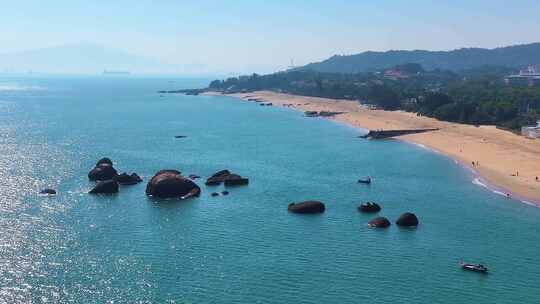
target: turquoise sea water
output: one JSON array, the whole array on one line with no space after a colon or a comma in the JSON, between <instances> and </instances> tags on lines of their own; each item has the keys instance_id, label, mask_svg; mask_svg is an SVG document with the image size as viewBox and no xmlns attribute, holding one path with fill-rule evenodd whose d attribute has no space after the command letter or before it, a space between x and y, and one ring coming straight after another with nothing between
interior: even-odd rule
<instances>
[{"instance_id":1,"label":"turquoise sea water","mask_svg":"<svg viewBox=\"0 0 540 304\"><path fill-rule=\"evenodd\" d=\"M161 97L155 90L206 85L206 80L147 78L1 77L0 90L0 303L355 303L407 301L411 303L540 303L540 208L503 198L471 183L472 176L453 161L416 146L396 141L369 141L356 138L358 131L330 121L303 117L301 113L279 107L262 107L225 97L169 95ZM249 186L231 189L230 196L209 197L216 188L203 187L202 197L191 200L154 202L143 195L147 179L165 167L206 176L224 167L251 178ZM85 194L92 186L86 175L95 162L104 155L112 158L118 171L136 172L146 180L142 184L122 188L117 196L98 197ZM393 226L386 230L370 230L365 223L374 216L357 213L357 204L370 199L383 205L381 214L393 221L404 211L416 212L422 224L414 231ZM303 216L287 213L288 202L318 198L326 203L327 211L323 214ZM486 264L492 273L486 276L459 270L458 259ZM59 190L57 197L39 197L37 191L48 186ZM375 182L370 186L355 184L358 178L370 174ZM174 135L188 135L186 139L174 139Z\"/></svg>"}]
</instances>

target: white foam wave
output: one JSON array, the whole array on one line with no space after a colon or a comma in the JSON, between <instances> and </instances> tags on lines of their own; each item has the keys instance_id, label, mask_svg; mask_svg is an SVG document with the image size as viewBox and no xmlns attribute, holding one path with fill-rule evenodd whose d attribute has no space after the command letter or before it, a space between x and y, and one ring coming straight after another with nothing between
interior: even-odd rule
<instances>
[{"instance_id":1,"label":"white foam wave","mask_svg":"<svg viewBox=\"0 0 540 304\"><path fill-rule=\"evenodd\" d=\"M25 85L15 84L0 84L0 92L3 91L42 91L46 90L46 88L38 86Z\"/></svg>"},{"instance_id":2,"label":"white foam wave","mask_svg":"<svg viewBox=\"0 0 540 304\"><path fill-rule=\"evenodd\" d=\"M479 178L474 178L472 181L473 184L480 186L496 194L501 196L508 197L508 193L506 193L494 187L489 185L483 181ZM527 201L522 199L516 198L519 201L527 205L538 207L540 207L539 205L533 202Z\"/></svg>"},{"instance_id":3,"label":"white foam wave","mask_svg":"<svg viewBox=\"0 0 540 304\"><path fill-rule=\"evenodd\" d=\"M507 197L507 194L497 189L490 186L484 182L479 178L474 178L472 181L473 184L480 186L494 193L502 196Z\"/></svg>"},{"instance_id":4,"label":"white foam wave","mask_svg":"<svg viewBox=\"0 0 540 304\"><path fill-rule=\"evenodd\" d=\"M532 202L527 201L525 200L521 200L522 203L532 206L538 207L538 205Z\"/></svg>"}]
</instances>

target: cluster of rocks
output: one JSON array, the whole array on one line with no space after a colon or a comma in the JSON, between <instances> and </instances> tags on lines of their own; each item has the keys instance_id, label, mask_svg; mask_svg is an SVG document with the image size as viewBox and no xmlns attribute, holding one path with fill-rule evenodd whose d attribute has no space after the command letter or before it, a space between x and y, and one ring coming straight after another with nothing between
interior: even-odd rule
<instances>
[{"instance_id":1,"label":"cluster of rocks","mask_svg":"<svg viewBox=\"0 0 540 304\"><path fill-rule=\"evenodd\" d=\"M172 169L159 170L149 181L145 191L146 195L157 198L173 198L186 199L199 196L201 192L200 188L193 180L200 178L200 176L191 173L187 178L183 176L180 171ZM118 174L112 162L109 158L103 158L97 162L94 168L89 172L88 177L91 181L97 181L96 186L88 193L95 194L108 194L119 193L119 185L133 185L143 181L136 173L128 174L126 173ZM233 173L228 170L220 170L207 179L205 185L212 186L223 184L226 186L248 185L249 179ZM214 191L210 196L228 195L230 192L225 190L220 193Z\"/></svg>"},{"instance_id":2,"label":"cluster of rocks","mask_svg":"<svg viewBox=\"0 0 540 304\"><path fill-rule=\"evenodd\" d=\"M236 186L245 185L249 184L249 179L241 176L237 174L232 173L226 169L215 173L206 180L205 185L210 186L215 186L219 185L223 183L226 186Z\"/></svg>"},{"instance_id":3,"label":"cluster of rocks","mask_svg":"<svg viewBox=\"0 0 540 304\"><path fill-rule=\"evenodd\" d=\"M220 195L227 196L229 193L229 191L225 191L227 190L220 192L222 193L215 192L211 193L212 198L213 197L220 196Z\"/></svg>"},{"instance_id":4,"label":"cluster of rocks","mask_svg":"<svg viewBox=\"0 0 540 304\"><path fill-rule=\"evenodd\" d=\"M288 211L295 213L304 214L309 214L322 213L326 210L324 203L317 201L303 201L305 202L293 203L288 204ZM396 225L403 227L416 227L419 223L418 219L414 213L406 212L399 217L396 221ZM368 226L374 228L386 228L391 225L390 221L384 217L376 217L368 222ZM375 213L380 211L381 207L377 203L371 202L361 204L358 208L359 212L371 213Z\"/></svg>"},{"instance_id":5,"label":"cluster of rocks","mask_svg":"<svg viewBox=\"0 0 540 304\"><path fill-rule=\"evenodd\" d=\"M414 227L418 226L419 221L415 214L408 212L406 212L399 217L396 221L396 225L403 227ZM381 207L377 203L371 202L367 202L358 206L358 211L365 213L376 213L380 211ZM368 226L374 228L386 228L391 225L390 221L384 217L376 217L368 222Z\"/></svg>"},{"instance_id":6,"label":"cluster of rocks","mask_svg":"<svg viewBox=\"0 0 540 304\"><path fill-rule=\"evenodd\" d=\"M395 222L397 226L404 227L412 228L417 227L419 223L418 219L414 213L406 212L401 215ZM387 218L383 217L376 217L368 222L368 226L374 228L386 228L390 226L390 222Z\"/></svg>"},{"instance_id":7,"label":"cluster of rocks","mask_svg":"<svg viewBox=\"0 0 540 304\"><path fill-rule=\"evenodd\" d=\"M260 106L271 106L274 104L269 102L267 103L259 103Z\"/></svg>"},{"instance_id":8,"label":"cluster of rocks","mask_svg":"<svg viewBox=\"0 0 540 304\"><path fill-rule=\"evenodd\" d=\"M142 182L142 178L135 173L130 174L126 173L118 174L117 170L114 168L112 160L106 157L99 160L94 167L88 174L89 180L97 182L96 186L88 192L91 194L111 194L119 192L119 185L133 185Z\"/></svg>"}]
</instances>

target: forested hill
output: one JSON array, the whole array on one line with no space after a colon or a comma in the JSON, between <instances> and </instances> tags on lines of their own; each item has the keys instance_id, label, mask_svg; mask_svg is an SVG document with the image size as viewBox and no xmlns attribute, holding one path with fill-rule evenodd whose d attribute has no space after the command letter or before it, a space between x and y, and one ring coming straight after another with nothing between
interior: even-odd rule
<instances>
[{"instance_id":1,"label":"forested hill","mask_svg":"<svg viewBox=\"0 0 540 304\"><path fill-rule=\"evenodd\" d=\"M339 73L357 73L387 68L406 63L416 63L420 64L427 70L439 69L455 71L489 65L493 65L518 68L533 64L540 64L540 43L528 44L504 47L492 49L472 48L465 48L449 51L427 51L423 50L405 51L400 50L383 52L366 52L354 55L340 56L337 55L318 63L311 63L302 67L296 68L296 70L311 70L320 72Z\"/></svg>"}]
</instances>

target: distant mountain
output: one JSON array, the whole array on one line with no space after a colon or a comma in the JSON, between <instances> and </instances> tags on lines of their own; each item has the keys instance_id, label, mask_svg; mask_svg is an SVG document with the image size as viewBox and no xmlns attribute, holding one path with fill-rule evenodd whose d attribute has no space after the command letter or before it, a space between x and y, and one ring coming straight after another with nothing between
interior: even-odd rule
<instances>
[{"instance_id":1,"label":"distant mountain","mask_svg":"<svg viewBox=\"0 0 540 304\"><path fill-rule=\"evenodd\" d=\"M508 67L519 68L532 64L536 64L540 63L540 43L528 44L504 47L492 49L472 48L465 48L449 51L437 51L415 50L411 51L397 50L393 50L385 52L375 52L369 51L354 55L341 56L336 55L326 60L315 63L311 63L302 67L296 68L296 70L310 70L322 72L345 73L355 73L388 68L408 63L420 63L425 70L432 70L437 68L451 70L459 70L487 65L491 65Z\"/></svg>"},{"instance_id":2,"label":"distant mountain","mask_svg":"<svg viewBox=\"0 0 540 304\"><path fill-rule=\"evenodd\" d=\"M21 72L29 71L55 73L100 73L104 70L141 70L154 69L160 64L151 59L130 54L120 50L102 47L97 45L89 44L73 44L54 47L2 54L0 54L0 69L5 70L11 70Z\"/></svg>"},{"instance_id":3,"label":"distant mountain","mask_svg":"<svg viewBox=\"0 0 540 304\"><path fill-rule=\"evenodd\" d=\"M78 43L46 48L0 54L0 71L19 72L57 73L80 74L101 74L105 71L124 71L133 74L144 73L167 74L214 74L208 67L198 64L183 64L185 65L163 63L156 59L132 54L127 51L111 48L89 43Z\"/></svg>"}]
</instances>

